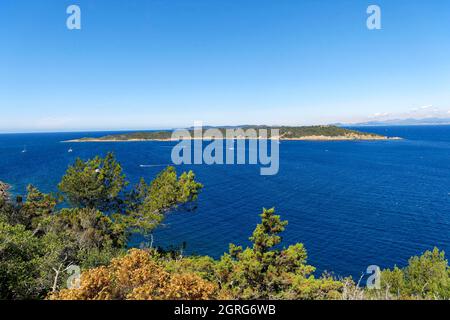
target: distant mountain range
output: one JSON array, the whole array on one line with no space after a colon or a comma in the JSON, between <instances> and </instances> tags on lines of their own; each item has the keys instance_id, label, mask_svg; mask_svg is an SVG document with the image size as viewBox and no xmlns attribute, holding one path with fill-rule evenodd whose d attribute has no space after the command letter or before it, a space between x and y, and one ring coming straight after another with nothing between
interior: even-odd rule
<instances>
[{"instance_id":1,"label":"distant mountain range","mask_svg":"<svg viewBox=\"0 0 450 320\"><path fill-rule=\"evenodd\" d=\"M340 126L394 126L417 125L450 125L450 118L425 118L419 119L409 118L407 119L398 119L378 120L374 120L365 122L355 123L338 123L333 125Z\"/></svg>"}]
</instances>

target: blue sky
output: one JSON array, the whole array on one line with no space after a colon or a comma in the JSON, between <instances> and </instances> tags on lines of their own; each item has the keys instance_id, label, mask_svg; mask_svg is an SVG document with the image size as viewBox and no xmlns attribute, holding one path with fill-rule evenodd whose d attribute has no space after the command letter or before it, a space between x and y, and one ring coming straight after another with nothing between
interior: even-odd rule
<instances>
[{"instance_id":1,"label":"blue sky","mask_svg":"<svg viewBox=\"0 0 450 320\"><path fill-rule=\"evenodd\" d=\"M125 1L97 0L43 0L39 1L1 0L0 5L0 132L168 128L192 125L195 119L210 125L264 124L302 125L365 120L376 115L408 115L411 110L438 110L444 115L450 108L450 0L304 0L129 0ZM369 31L366 27L366 10L369 4L378 4L382 11L382 30ZM72 4L80 5L82 29L70 31L66 27L66 8Z\"/></svg>"}]
</instances>

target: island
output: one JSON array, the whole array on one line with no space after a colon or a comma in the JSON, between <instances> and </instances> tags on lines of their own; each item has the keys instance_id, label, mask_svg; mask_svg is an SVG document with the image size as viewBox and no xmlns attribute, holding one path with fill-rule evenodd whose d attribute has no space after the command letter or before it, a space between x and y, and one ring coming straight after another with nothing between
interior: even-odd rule
<instances>
[{"instance_id":1,"label":"island","mask_svg":"<svg viewBox=\"0 0 450 320\"><path fill-rule=\"evenodd\" d=\"M201 139L219 139L219 137L208 136L207 130L213 128L219 130L224 138L222 139L227 139L226 130L236 130L241 129L245 131L253 128L257 133L261 129L267 129L269 139L289 140L322 141L359 140L363 140L367 141L374 140L397 140L402 138L396 137L389 137L373 133L364 132L335 126L329 125L321 125L319 126L282 126L278 127L266 126L251 126L229 127L216 127L202 128L203 132ZM179 139L172 138L172 131L168 130L163 130L159 131L145 131L124 133L102 136L104 137L85 137L78 139L63 141L64 142L121 142L144 141L178 141ZM236 131L235 139L253 139L245 135ZM270 135L270 129L279 129L279 136L273 136ZM193 128L187 129L192 139L198 139L194 134ZM258 135L257 139L264 138Z\"/></svg>"}]
</instances>

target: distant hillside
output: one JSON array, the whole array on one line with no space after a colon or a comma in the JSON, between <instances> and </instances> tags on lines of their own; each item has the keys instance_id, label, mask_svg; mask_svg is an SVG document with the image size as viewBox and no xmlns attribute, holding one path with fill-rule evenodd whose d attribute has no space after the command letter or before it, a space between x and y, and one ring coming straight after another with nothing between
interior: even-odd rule
<instances>
[{"instance_id":1,"label":"distant hillside","mask_svg":"<svg viewBox=\"0 0 450 320\"><path fill-rule=\"evenodd\" d=\"M335 125L358 126L395 126L418 125L450 125L450 118L425 118L419 119L409 118L407 119L394 119L375 121L370 121L358 123L350 124L337 124Z\"/></svg>"},{"instance_id":2,"label":"distant hillside","mask_svg":"<svg viewBox=\"0 0 450 320\"><path fill-rule=\"evenodd\" d=\"M258 132L259 129L268 129L269 138L278 138L281 140L377 140L396 139L387 137L381 135L342 128L335 126L309 126L293 127L283 126L279 127L259 126L243 126L242 130L254 129ZM98 138L85 137L67 142L99 142L144 141L168 141L172 140L172 131L166 131L140 132L134 132L119 134L109 135ZM279 129L280 133L279 137L270 137L270 129ZM220 127L219 129L224 137L226 137L226 130L231 127ZM237 135L236 139L247 139L246 135ZM190 134L193 138L193 130L189 129ZM204 133L207 128L203 128ZM203 138L212 138L204 136Z\"/></svg>"}]
</instances>

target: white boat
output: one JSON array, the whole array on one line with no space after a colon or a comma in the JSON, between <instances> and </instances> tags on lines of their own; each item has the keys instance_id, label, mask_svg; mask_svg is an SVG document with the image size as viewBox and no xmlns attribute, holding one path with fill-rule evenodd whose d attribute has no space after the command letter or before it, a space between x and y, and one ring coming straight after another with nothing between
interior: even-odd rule
<instances>
[{"instance_id":1,"label":"white boat","mask_svg":"<svg viewBox=\"0 0 450 320\"><path fill-rule=\"evenodd\" d=\"M24 148L21 152L22 153L26 153L27 152L26 147L25 145Z\"/></svg>"},{"instance_id":2,"label":"white boat","mask_svg":"<svg viewBox=\"0 0 450 320\"><path fill-rule=\"evenodd\" d=\"M73 151L73 149L71 148L69 148L68 153L72 153Z\"/></svg>"}]
</instances>

